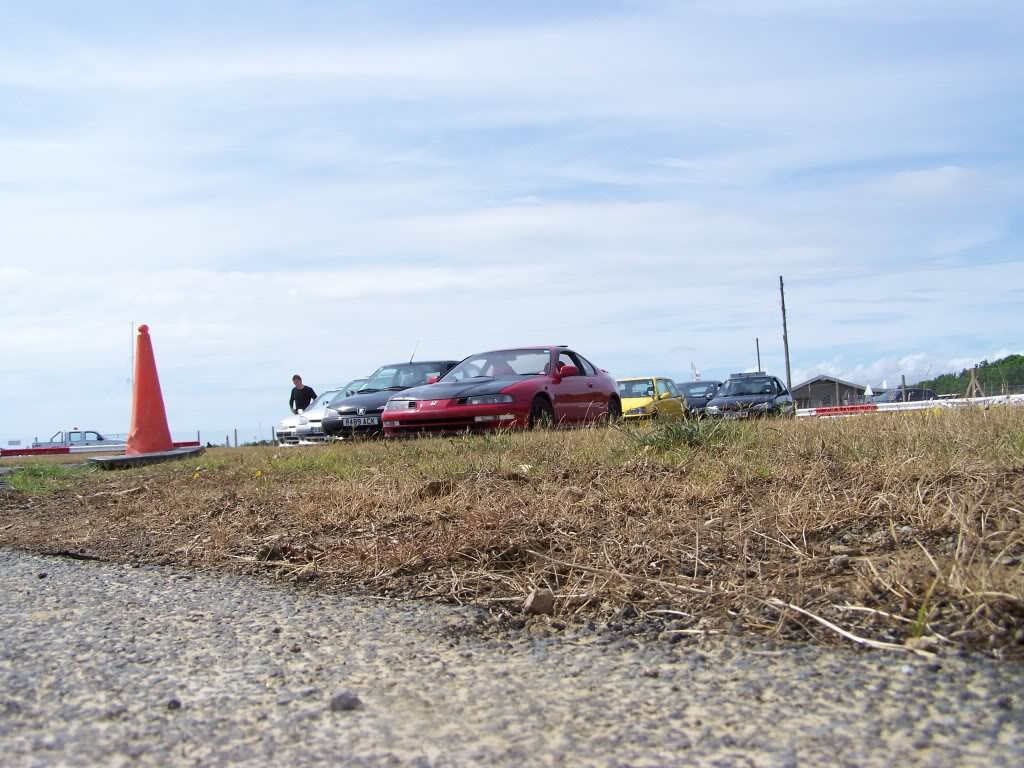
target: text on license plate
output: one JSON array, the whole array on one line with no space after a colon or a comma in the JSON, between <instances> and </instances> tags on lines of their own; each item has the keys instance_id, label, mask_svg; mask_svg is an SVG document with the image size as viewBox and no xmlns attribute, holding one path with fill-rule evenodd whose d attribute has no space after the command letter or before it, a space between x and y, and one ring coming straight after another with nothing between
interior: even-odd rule
<instances>
[{"instance_id":1,"label":"text on license plate","mask_svg":"<svg viewBox=\"0 0 1024 768\"><path fill-rule=\"evenodd\" d=\"M357 426L378 425L380 422L378 416L367 416L365 417L346 417L341 419L341 424L344 426Z\"/></svg>"}]
</instances>

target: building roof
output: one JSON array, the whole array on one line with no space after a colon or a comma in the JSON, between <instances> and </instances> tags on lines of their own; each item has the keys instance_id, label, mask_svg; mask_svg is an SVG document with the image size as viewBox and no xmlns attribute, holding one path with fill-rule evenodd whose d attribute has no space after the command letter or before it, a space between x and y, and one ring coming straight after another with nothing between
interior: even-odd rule
<instances>
[{"instance_id":1,"label":"building roof","mask_svg":"<svg viewBox=\"0 0 1024 768\"><path fill-rule=\"evenodd\" d=\"M795 390L820 382L838 383L839 385L862 391L866 390L866 385L862 385L850 382L830 376L822 374L811 378L806 381L794 386L792 389Z\"/></svg>"}]
</instances>

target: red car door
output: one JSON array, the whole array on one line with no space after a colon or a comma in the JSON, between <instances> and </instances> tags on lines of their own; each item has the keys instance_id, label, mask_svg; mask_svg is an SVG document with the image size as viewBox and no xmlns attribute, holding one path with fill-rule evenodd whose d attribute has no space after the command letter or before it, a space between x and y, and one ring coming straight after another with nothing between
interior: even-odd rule
<instances>
[{"instance_id":1,"label":"red car door","mask_svg":"<svg viewBox=\"0 0 1024 768\"><path fill-rule=\"evenodd\" d=\"M562 377L560 383L556 387L560 392L561 397L568 406L565 421L571 423L579 423L587 420L593 397L593 379L586 376L578 357L573 353L562 350L558 358L558 370L566 366L577 369L577 375Z\"/></svg>"},{"instance_id":2,"label":"red car door","mask_svg":"<svg viewBox=\"0 0 1024 768\"><path fill-rule=\"evenodd\" d=\"M551 372L551 381L545 387L552 400L554 411L555 424L568 423L573 423L578 420L578 388L574 386L573 377L565 378L559 378L556 373L560 366L570 364L560 359L559 351L554 351L552 355Z\"/></svg>"},{"instance_id":3,"label":"red car door","mask_svg":"<svg viewBox=\"0 0 1024 768\"><path fill-rule=\"evenodd\" d=\"M586 359L577 354L571 353L579 362L581 366L579 370L581 375L586 381L586 400L582 403L583 409L583 418L589 422L595 421L606 414L610 395L601 385L600 375L598 369Z\"/></svg>"}]
</instances>

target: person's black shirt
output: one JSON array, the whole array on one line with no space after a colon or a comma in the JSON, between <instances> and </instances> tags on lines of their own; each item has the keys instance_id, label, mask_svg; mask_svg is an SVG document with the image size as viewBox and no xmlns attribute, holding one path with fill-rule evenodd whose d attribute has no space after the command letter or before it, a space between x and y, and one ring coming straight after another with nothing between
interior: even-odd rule
<instances>
[{"instance_id":1,"label":"person's black shirt","mask_svg":"<svg viewBox=\"0 0 1024 768\"><path fill-rule=\"evenodd\" d=\"M317 396L314 390L306 384L300 388L292 387L289 403L290 408L294 412L307 409L310 403L314 401Z\"/></svg>"}]
</instances>

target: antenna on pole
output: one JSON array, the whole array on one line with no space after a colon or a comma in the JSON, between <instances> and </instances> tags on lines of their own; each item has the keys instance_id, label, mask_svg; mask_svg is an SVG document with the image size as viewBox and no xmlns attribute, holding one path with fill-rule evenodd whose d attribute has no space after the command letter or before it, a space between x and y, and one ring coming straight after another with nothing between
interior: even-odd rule
<instances>
[{"instance_id":1,"label":"antenna on pole","mask_svg":"<svg viewBox=\"0 0 1024 768\"><path fill-rule=\"evenodd\" d=\"M418 350L419 340L417 340L411 355L410 356L409 362L412 363L417 350Z\"/></svg>"},{"instance_id":2,"label":"antenna on pole","mask_svg":"<svg viewBox=\"0 0 1024 768\"><path fill-rule=\"evenodd\" d=\"M763 370L761 366L761 360L759 344L759 337L756 337L755 340L757 355L757 371L759 372Z\"/></svg>"}]
</instances>

